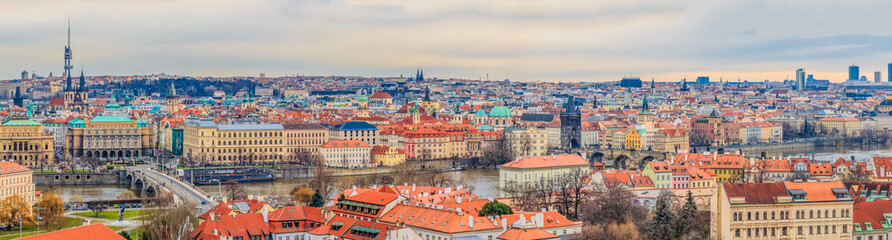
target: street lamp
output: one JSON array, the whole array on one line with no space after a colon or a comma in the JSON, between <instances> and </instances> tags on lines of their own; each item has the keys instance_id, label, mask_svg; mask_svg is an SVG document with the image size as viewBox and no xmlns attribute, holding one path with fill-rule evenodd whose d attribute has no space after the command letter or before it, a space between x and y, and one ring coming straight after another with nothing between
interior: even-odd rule
<instances>
[{"instance_id":1,"label":"street lamp","mask_svg":"<svg viewBox=\"0 0 892 240\"><path fill-rule=\"evenodd\" d=\"M41 221L40 212L41 210L45 208L37 208L37 217L36 221L37 229L37 233L39 236L40 232L40 219Z\"/></svg>"},{"instance_id":2,"label":"street lamp","mask_svg":"<svg viewBox=\"0 0 892 240\"><path fill-rule=\"evenodd\" d=\"M24 218L20 217L18 219L20 222L20 237L18 238L22 238L22 223L23 219Z\"/></svg>"}]
</instances>

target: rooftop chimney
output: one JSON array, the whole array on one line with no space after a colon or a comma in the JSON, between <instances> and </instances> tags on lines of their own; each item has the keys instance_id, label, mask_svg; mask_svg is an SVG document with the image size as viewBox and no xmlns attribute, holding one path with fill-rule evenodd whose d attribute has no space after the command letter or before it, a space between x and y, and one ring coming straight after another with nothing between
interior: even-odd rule
<instances>
[{"instance_id":1,"label":"rooftop chimney","mask_svg":"<svg viewBox=\"0 0 892 240\"><path fill-rule=\"evenodd\" d=\"M501 222L503 231L507 231L507 218L503 218L505 217L501 218Z\"/></svg>"},{"instance_id":2,"label":"rooftop chimney","mask_svg":"<svg viewBox=\"0 0 892 240\"><path fill-rule=\"evenodd\" d=\"M469 214L468 219L468 225L472 230L474 227L474 221L473 216L470 216Z\"/></svg>"},{"instance_id":3,"label":"rooftop chimney","mask_svg":"<svg viewBox=\"0 0 892 240\"><path fill-rule=\"evenodd\" d=\"M542 212L535 214L535 219L537 228L543 228L544 226L544 213L540 213Z\"/></svg>"},{"instance_id":4,"label":"rooftop chimney","mask_svg":"<svg viewBox=\"0 0 892 240\"><path fill-rule=\"evenodd\" d=\"M267 207L264 206L263 208L262 215L264 223L267 224L269 223L268 212L268 211Z\"/></svg>"}]
</instances>

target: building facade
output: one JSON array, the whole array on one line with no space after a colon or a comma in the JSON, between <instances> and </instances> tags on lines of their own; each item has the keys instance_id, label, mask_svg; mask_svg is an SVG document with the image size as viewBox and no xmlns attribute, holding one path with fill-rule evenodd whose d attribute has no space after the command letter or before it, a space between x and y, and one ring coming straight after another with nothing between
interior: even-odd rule
<instances>
[{"instance_id":1,"label":"building facade","mask_svg":"<svg viewBox=\"0 0 892 240\"><path fill-rule=\"evenodd\" d=\"M32 177L33 171L30 169L17 163L4 161L5 162L0 162L0 199L4 199L7 197L14 195L19 195L27 202L32 204L36 202L35 194L35 190Z\"/></svg>"},{"instance_id":2,"label":"building facade","mask_svg":"<svg viewBox=\"0 0 892 240\"><path fill-rule=\"evenodd\" d=\"M831 182L787 182L744 184L726 183L720 184L710 206L713 215L710 226L717 239L852 239L852 215L853 199L848 190L839 180Z\"/></svg>"},{"instance_id":3,"label":"building facade","mask_svg":"<svg viewBox=\"0 0 892 240\"><path fill-rule=\"evenodd\" d=\"M239 163L240 164L263 163L272 163L283 160L285 148L284 129L281 124L217 124L211 119L205 118L203 119L189 119L183 125L183 150L185 155L193 161L214 165Z\"/></svg>"},{"instance_id":4,"label":"building facade","mask_svg":"<svg viewBox=\"0 0 892 240\"><path fill-rule=\"evenodd\" d=\"M358 168L371 167L370 155L371 147L363 141L355 140L331 140L319 147L319 153L323 161L325 166L330 167L353 168Z\"/></svg>"},{"instance_id":5,"label":"building facade","mask_svg":"<svg viewBox=\"0 0 892 240\"><path fill-rule=\"evenodd\" d=\"M91 119L73 119L68 122L68 131L66 135L65 151L66 157L84 157L106 159L141 157L152 156L155 145L155 135L146 121L131 119L124 116L98 116Z\"/></svg>"},{"instance_id":6,"label":"building facade","mask_svg":"<svg viewBox=\"0 0 892 240\"><path fill-rule=\"evenodd\" d=\"M0 125L0 143L1 147L0 156L4 161L12 161L23 165L32 166L50 164L54 163L54 143L52 134L44 131L44 127L39 123L30 119L24 115L13 115Z\"/></svg>"}]
</instances>

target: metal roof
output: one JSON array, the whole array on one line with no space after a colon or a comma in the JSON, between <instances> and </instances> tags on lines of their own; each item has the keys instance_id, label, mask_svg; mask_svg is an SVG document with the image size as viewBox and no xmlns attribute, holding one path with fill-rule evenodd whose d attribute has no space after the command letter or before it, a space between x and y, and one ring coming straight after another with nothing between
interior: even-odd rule
<instances>
[{"instance_id":1,"label":"metal roof","mask_svg":"<svg viewBox=\"0 0 892 240\"><path fill-rule=\"evenodd\" d=\"M284 130L283 126L280 124L230 124L226 125L217 125L218 130L225 131L251 130Z\"/></svg>"}]
</instances>

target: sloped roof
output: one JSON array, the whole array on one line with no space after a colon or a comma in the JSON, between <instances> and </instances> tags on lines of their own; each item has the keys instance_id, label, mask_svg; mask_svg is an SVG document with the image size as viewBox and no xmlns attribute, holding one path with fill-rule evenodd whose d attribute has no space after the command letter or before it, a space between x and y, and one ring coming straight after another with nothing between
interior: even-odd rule
<instances>
[{"instance_id":1,"label":"sloped roof","mask_svg":"<svg viewBox=\"0 0 892 240\"><path fill-rule=\"evenodd\" d=\"M65 229L22 238L24 240L56 240L60 239L73 240L124 240L125 238L101 223L97 223L88 225Z\"/></svg>"},{"instance_id":2,"label":"sloped roof","mask_svg":"<svg viewBox=\"0 0 892 240\"><path fill-rule=\"evenodd\" d=\"M790 196L787 190L784 186L784 182L767 183L763 183L741 184L724 182L724 187L726 194L729 198L736 197L744 197L746 203L777 203L777 197L786 196Z\"/></svg>"},{"instance_id":3,"label":"sloped roof","mask_svg":"<svg viewBox=\"0 0 892 240\"><path fill-rule=\"evenodd\" d=\"M538 228L528 229L511 228L503 233L497 237L497 239L504 240L533 240L550 239L559 238L559 236L548 232Z\"/></svg>"},{"instance_id":4,"label":"sloped roof","mask_svg":"<svg viewBox=\"0 0 892 240\"><path fill-rule=\"evenodd\" d=\"M584 159L580 156L576 154L563 154L561 155L556 155L534 156L526 157L503 164L501 167L514 168L541 168L552 167L575 166L588 166L589 162Z\"/></svg>"}]
</instances>

